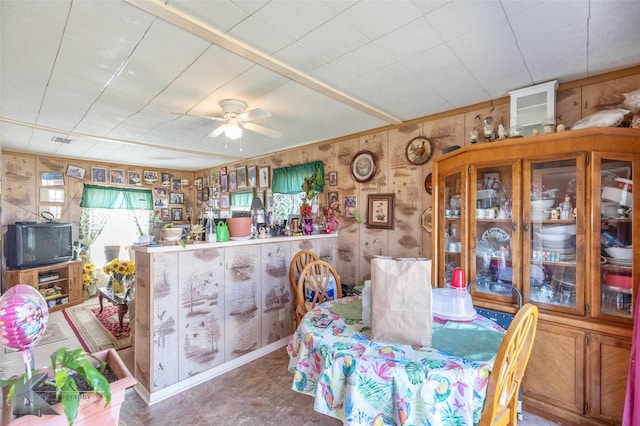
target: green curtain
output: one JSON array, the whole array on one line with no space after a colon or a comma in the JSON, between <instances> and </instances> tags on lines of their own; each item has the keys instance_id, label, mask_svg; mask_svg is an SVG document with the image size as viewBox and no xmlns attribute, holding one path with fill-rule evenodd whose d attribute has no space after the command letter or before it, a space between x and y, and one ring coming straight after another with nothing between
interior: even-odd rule
<instances>
[{"instance_id":1,"label":"green curtain","mask_svg":"<svg viewBox=\"0 0 640 426\"><path fill-rule=\"evenodd\" d=\"M125 209L130 210L153 210L153 200L152 191L147 189L119 188L85 184L80 207L85 208Z\"/></svg>"},{"instance_id":2,"label":"green curtain","mask_svg":"<svg viewBox=\"0 0 640 426\"><path fill-rule=\"evenodd\" d=\"M243 192L237 192L231 193L231 207L251 207L253 198L253 191L245 191Z\"/></svg>"},{"instance_id":3,"label":"green curtain","mask_svg":"<svg viewBox=\"0 0 640 426\"><path fill-rule=\"evenodd\" d=\"M273 169L272 178L272 189L273 193L293 194L297 194L302 192L302 186L305 177L312 176L316 176L316 181L313 188L315 192L323 192L324 186L324 165L322 161L316 161L292 166Z\"/></svg>"}]
</instances>

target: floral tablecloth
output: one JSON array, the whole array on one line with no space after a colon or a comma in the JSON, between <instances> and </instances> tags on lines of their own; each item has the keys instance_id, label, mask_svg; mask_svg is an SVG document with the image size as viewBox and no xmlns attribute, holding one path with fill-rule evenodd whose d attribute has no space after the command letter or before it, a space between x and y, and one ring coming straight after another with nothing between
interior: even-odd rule
<instances>
[{"instance_id":1,"label":"floral tablecloth","mask_svg":"<svg viewBox=\"0 0 640 426\"><path fill-rule=\"evenodd\" d=\"M358 296L340 299L317 306L305 316L286 347L290 356L289 369L294 375L292 389L315 397L314 409L319 412L343 420L345 425L471 425L478 422L482 412L489 376L497 350L494 344L491 349L479 348L479 353L469 357L475 361L451 355L434 348L370 341L370 329L360 321L347 319L331 311L330 307L335 303L352 303ZM475 330L505 332L491 321L479 315L473 321L466 323L447 322L433 319L434 336L443 328L466 331ZM317 327L316 322L322 317L330 317L333 322L326 328ZM490 359L481 360L483 356Z\"/></svg>"}]
</instances>

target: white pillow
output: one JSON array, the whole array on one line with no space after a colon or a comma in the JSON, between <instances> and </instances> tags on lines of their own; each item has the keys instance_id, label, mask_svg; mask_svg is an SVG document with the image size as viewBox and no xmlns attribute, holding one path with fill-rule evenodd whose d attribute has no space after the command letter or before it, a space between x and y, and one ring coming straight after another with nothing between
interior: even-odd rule
<instances>
[{"instance_id":1,"label":"white pillow","mask_svg":"<svg viewBox=\"0 0 640 426\"><path fill-rule=\"evenodd\" d=\"M572 130L594 127L616 127L624 120L625 115L629 113L629 110L623 109L613 109L611 110L605 110L597 112L581 119L573 125Z\"/></svg>"}]
</instances>

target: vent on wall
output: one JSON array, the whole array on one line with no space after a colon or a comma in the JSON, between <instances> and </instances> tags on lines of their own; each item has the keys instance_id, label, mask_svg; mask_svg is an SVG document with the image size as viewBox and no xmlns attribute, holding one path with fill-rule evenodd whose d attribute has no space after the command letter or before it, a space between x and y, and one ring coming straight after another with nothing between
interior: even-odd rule
<instances>
[{"instance_id":1,"label":"vent on wall","mask_svg":"<svg viewBox=\"0 0 640 426\"><path fill-rule=\"evenodd\" d=\"M64 144L70 144L72 140L70 138L66 137L58 137L54 136L51 140L54 142Z\"/></svg>"}]
</instances>

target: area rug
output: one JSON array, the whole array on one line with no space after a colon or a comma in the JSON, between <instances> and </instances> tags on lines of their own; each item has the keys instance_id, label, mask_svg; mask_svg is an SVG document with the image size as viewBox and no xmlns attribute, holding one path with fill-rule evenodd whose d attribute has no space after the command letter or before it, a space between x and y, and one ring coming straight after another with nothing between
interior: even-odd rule
<instances>
[{"instance_id":1,"label":"area rug","mask_svg":"<svg viewBox=\"0 0 640 426\"><path fill-rule=\"evenodd\" d=\"M60 324L54 323L49 323L47 326L43 335L39 340L35 347L43 346L48 344L57 342L68 338ZM5 353L16 352L5 348Z\"/></svg>"},{"instance_id":2,"label":"area rug","mask_svg":"<svg viewBox=\"0 0 640 426\"><path fill-rule=\"evenodd\" d=\"M117 311L117 307L115 307L105 300L102 314L99 313L99 304L85 304L68 308L63 310L63 314L86 352L96 352L104 349L113 348L119 350L127 348L131 346L129 317L125 315L123 323L123 330L119 332L119 325Z\"/></svg>"}]
</instances>

